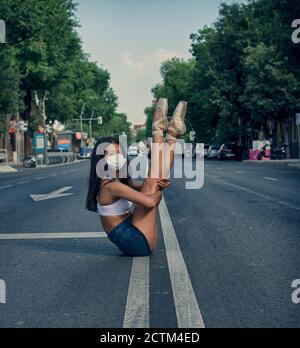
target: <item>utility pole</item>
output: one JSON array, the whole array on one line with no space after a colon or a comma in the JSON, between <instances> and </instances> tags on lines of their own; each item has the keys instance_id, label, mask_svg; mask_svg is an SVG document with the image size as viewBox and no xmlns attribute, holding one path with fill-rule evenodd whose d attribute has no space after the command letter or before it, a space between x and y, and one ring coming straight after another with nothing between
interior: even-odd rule
<instances>
[{"instance_id":1,"label":"utility pole","mask_svg":"<svg viewBox=\"0 0 300 348\"><path fill-rule=\"evenodd\" d=\"M19 112L17 112L17 119L16 119L18 127L17 125L16 129L17 133L16 138L16 144L17 160L18 165L20 162L20 145L19 141L20 133L19 116Z\"/></svg>"},{"instance_id":2,"label":"utility pole","mask_svg":"<svg viewBox=\"0 0 300 348\"><path fill-rule=\"evenodd\" d=\"M86 103L84 103L82 108L80 116L81 130L81 145L82 149L84 147L83 144L84 146L83 137L83 116L85 108Z\"/></svg>"},{"instance_id":3,"label":"utility pole","mask_svg":"<svg viewBox=\"0 0 300 348\"><path fill-rule=\"evenodd\" d=\"M48 97L49 93L46 89L43 99L43 113L44 129L46 125L46 100L48 100Z\"/></svg>"},{"instance_id":4,"label":"utility pole","mask_svg":"<svg viewBox=\"0 0 300 348\"><path fill-rule=\"evenodd\" d=\"M300 113L297 113L296 116L296 123L298 130L298 157L300 160Z\"/></svg>"},{"instance_id":5,"label":"utility pole","mask_svg":"<svg viewBox=\"0 0 300 348\"><path fill-rule=\"evenodd\" d=\"M46 90L43 99L43 123L45 124L43 124L45 136L45 141L46 141L44 153L44 163L46 166L47 162L47 158L48 142L47 136L46 123L46 100L48 100L48 96L49 94L48 90Z\"/></svg>"},{"instance_id":6,"label":"utility pole","mask_svg":"<svg viewBox=\"0 0 300 348\"><path fill-rule=\"evenodd\" d=\"M94 109L93 109L91 117L89 123L90 121L90 138L92 142L92 123L94 115Z\"/></svg>"}]
</instances>

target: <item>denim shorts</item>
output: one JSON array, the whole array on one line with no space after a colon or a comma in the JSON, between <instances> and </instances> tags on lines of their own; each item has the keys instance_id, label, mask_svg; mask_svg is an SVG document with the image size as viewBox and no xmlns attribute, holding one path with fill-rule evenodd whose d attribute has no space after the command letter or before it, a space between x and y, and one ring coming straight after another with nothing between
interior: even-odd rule
<instances>
[{"instance_id":1,"label":"denim shorts","mask_svg":"<svg viewBox=\"0 0 300 348\"><path fill-rule=\"evenodd\" d=\"M123 254L127 256L138 257L149 256L152 252L150 247L148 241L145 236L140 230L133 226L131 221L132 217L131 216L120 224L115 227L112 231L108 233L108 237L110 241L116 245Z\"/></svg>"}]
</instances>

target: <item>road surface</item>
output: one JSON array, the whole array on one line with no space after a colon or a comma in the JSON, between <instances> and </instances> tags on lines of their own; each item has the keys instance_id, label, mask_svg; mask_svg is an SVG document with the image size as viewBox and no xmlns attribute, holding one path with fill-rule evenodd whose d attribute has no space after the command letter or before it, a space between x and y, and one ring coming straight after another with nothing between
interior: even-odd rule
<instances>
[{"instance_id":1,"label":"road surface","mask_svg":"<svg viewBox=\"0 0 300 348\"><path fill-rule=\"evenodd\" d=\"M292 302L292 281L300 278L300 171L283 166L264 166L241 163L209 161L205 165L205 186L199 190L185 190L184 180L174 180L171 188L165 191L159 214L159 237L157 250L148 258L130 258L123 256L115 246L107 239L96 214L86 211L84 206L89 170L89 161L54 168L25 170L18 173L0 176L0 277L6 284L6 303L0 303L0 327L84 327L107 328L134 327L166 328L191 327L300 327L300 306Z\"/></svg>"}]
</instances>

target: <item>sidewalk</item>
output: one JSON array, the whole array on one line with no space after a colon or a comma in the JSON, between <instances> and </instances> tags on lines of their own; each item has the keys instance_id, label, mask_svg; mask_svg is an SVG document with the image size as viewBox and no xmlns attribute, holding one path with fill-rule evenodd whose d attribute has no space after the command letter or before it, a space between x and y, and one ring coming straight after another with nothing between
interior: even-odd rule
<instances>
[{"instance_id":1,"label":"sidewalk","mask_svg":"<svg viewBox=\"0 0 300 348\"><path fill-rule=\"evenodd\" d=\"M25 169L23 166L23 164L18 164L13 162L9 162L8 165L1 165L0 168L0 174L14 173L19 171L21 169ZM72 165L81 163L84 160L76 160L73 162L69 162L55 165L41 166L32 169L41 169L57 167L69 165Z\"/></svg>"},{"instance_id":2,"label":"sidewalk","mask_svg":"<svg viewBox=\"0 0 300 348\"><path fill-rule=\"evenodd\" d=\"M260 161L256 160L245 160L242 162L247 163L253 164L268 165L283 165L291 167L298 169L300 169L300 160L298 159L289 159L287 160L264 160Z\"/></svg>"},{"instance_id":3,"label":"sidewalk","mask_svg":"<svg viewBox=\"0 0 300 348\"><path fill-rule=\"evenodd\" d=\"M10 165L0 165L0 174L14 173L18 171L18 170Z\"/></svg>"}]
</instances>

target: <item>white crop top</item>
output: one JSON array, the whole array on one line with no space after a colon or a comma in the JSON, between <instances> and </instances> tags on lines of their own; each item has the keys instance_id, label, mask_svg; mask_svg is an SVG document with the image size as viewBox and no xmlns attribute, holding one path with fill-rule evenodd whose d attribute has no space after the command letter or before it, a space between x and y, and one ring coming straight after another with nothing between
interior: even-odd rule
<instances>
[{"instance_id":1,"label":"white crop top","mask_svg":"<svg viewBox=\"0 0 300 348\"><path fill-rule=\"evenodd\" d=\"M101 205L98 201L97 206L98 214L101 216L115 216L124 215L130 212L131 212L134 207L133 203L127 200L123 199L119 199L119 200L112 204L108 205Z\"/></svg>"}]
</instances>

